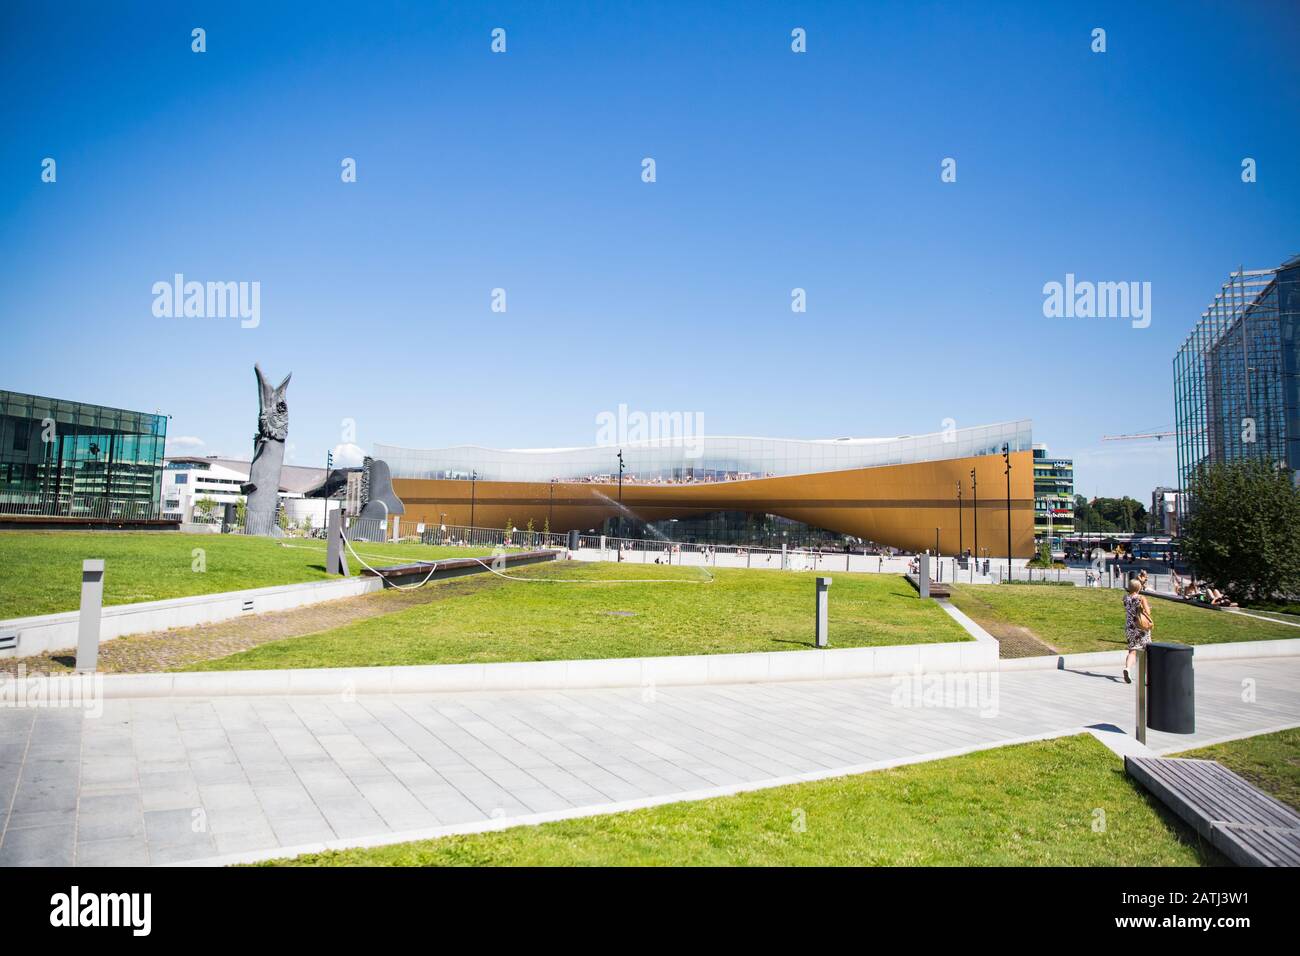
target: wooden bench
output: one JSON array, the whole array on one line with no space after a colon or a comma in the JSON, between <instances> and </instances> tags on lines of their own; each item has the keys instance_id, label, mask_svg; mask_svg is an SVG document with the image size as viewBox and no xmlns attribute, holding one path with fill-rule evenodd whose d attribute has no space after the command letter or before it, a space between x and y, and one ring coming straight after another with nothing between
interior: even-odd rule
<instances>
[{"instance_id":1,"label":"wooden bench","mask_svg":"<svg viewBox=\"0 0 1300 956\"><path fill-rule=\"evenodd\" d=\"M1264 793L1232 771L1212 760L1125 756L1126 772L1149 791L1212 845L1235 863L1246 866L1300 866L1300 815L1286 805Z\"/></svg>"},{"instance_id":2,"label":"wooden bench","mask_svg":"<svg viewBox=\"0 0 1300 956\"><path fill-rule=\"evenodd\" d=\"M944 599L951 597L951 592L949 586L945 583L940 583L931 581L929 589L929 595L931 598ZM910 584L920 593L920 579L918 574L914 574L909 572L904 575Z\"/></svg>"}]
</instances>

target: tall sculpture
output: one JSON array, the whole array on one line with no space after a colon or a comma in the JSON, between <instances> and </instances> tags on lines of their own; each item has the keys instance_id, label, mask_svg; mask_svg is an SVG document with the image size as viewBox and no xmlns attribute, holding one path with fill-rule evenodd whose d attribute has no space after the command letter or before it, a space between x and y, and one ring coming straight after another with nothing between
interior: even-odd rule
<instances>
[{"instance_id":1,"label":"tall sculpture","mask_svg":"<svg viewBox=\"0 0 1300 956\"><path fill-rule=\"evenodd\" d=\"M285 394L292 372L278 386L272 387L266 380L260 366L254 364L259 393L258 429L250 472L249 481L241 485L241 492L247 496L245 533L280 537L283 533L276 521L279 488L287 435L288 413Z\"/></svg>"},{"instance_id":2,"label":"tall sculpture","mask_svg":"<svg viewBox=\"0 0 1300 956\"><path fill-rule=\"evenodd\" d=\"M397 496L393 488L390 468L385 461L367 457L365 461L364 482L365 500L359 515L359 521L352 535L353 540L386 541L389 515L403 515L405 511L403 502Z\"/></svg>"}]
</instances>

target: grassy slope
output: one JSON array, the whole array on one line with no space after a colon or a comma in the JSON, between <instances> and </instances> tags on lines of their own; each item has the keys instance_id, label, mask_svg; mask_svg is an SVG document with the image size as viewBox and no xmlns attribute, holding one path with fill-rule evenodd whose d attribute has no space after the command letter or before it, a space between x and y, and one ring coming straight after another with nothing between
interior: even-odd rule
<instances>
[{"instance_id":1,"label":"grassy slope","mask_svg":"<svg viewBox=\"0 0 1300 956\"><path fill-rule=\"evenodd\" d=\"M1283 731L1241 739L1177 754L1181 757L1215 760L1239 774L1259 788L1300 811L1300 727Z\"/></svg>"},{"instance_id":2,"label":"grassy slope","mask_svg":"<svg viewBox=\"0 0 1300 956\"><path fill-rule=\"evenodd\" d=\"M1088 735L1009 747L884 771L626 813L369 849L316 854L278 863L288 865L952 865L1176 866L1215 863L1218 859L1160 811L1124 774L1119 760ZM802 833L793 826L801 810L807 823ZM1104 830L1093 829L1104 810Z\"/></svg>"},{"instance_id":3,"label":"grassy slope","mask_svg":"<svg viewBox=\"0 0 1300 956\"><path fill-rule=\"evenodd\" d=\"M1121 590L1019 585L960 585L953 587L953 603L977 622L987 625L999 622L1026 626L1045 641L1067 653L1125 649L1123 597ZM1224 642L1292 638L1300 637L1300 629L1216 611L1151 599L1156 640L1195 645Z\"/></svg>"},{"instance_id":4,"label":"grassy slope","mask_svg":"<svg viewBox=\"0 0 1300 956\"><path fill-rule=\"evenodd\" d=\"M593 582L659 578L658 582L586 584L509 580L484 575L430 584L445 591L446 599L317 634L280 641L191 668L209 670L572 659L790 650L810 647L813 628L814 584L809 574L760 570L718 569L711 584L704 569L633 564L564 562L511 570L511 576ZM838 575L830 591L830 642L835 647L959 641L970 639L934 602L921 601L901 577L880 575Z\"/></svg>"},{"instance_id":5,"label":"grassy slope","mask_svg":"<svg viewBox=\"0 0 1300 956\"><path fill-rule=\"evenodd\" d=\"M81 561L88 558L105 558L105 604L122 604L326 579L324 568L325 541L289 539L287 548L270 539L211 534L186 535L170 532L0 532L0 619L75 610L79 606ZM381 555L396 559L429 559L448 554L458 556L487 553L487 549L459 549L404 545L366 545L356 548L362 555ZM194 571L194 549L203 549L206 571Z\"/></svg>"}]
</instances>

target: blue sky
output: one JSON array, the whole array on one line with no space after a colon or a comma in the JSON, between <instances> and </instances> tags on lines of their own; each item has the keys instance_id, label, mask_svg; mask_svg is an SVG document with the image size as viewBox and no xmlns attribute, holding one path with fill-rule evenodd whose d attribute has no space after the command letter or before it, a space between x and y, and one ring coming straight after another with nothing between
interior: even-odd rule
<instances>
[{"instance_id":1,"label":"blue sky","mask_svg":"<svg viewBox=\"0 0 1300 956\"><path fill-rule=\"evenodd\" d=\"M1300 9L1293 3L1146 3L634 4L19 4L0 7L0 387L170 414L174 451L248 456L255 424L254 360L277 381L290 369L290 461L315 465L354 419L357 444L545 446L593 443L598 412L618 408L702 412L708 433L807 437L897 435L1031 416L1037 439L1074 458L1081 493L1139 496L1174 479L1173 443L1100 443L1100 437L1173 425L1171 357L1230 269L1274 266L1300 249ZM1152 324L1143 330L1122 319L1044 318L1042 286L1069 273L1086 280L1151 282ZM152 286L179 273L198 281L260 281L261 321L154 317ZM358 182L340 182L342 158L356 158ZM207 53L191 52L191 28L207 30ZM806 29L808 53L790 51L792 28ZM807 290L807 313L791 313L792 288ZM957 159L957 182L939 181L943 158ZM1241 182L1242 158L1257 160L1258 182ZM506 29L507 53L490 52L494 27ZM1105 54L1090 51L1092 28L1107 30ZM492 289L506 289L507 312L490 311ZM57 182L41 182L43 158L57 160ZM641 182L642 158L655 159L657 182Z\"/></svg>"}]
</instances>

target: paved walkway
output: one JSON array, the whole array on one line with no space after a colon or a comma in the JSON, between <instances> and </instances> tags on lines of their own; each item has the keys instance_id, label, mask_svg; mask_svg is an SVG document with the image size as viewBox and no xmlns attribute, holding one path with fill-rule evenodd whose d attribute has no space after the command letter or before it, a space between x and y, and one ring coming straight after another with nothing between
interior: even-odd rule
<instances>
[{"instance_id":1,"label":"paved walkway","mask_svg":"<svg viewBox=\"0 0 1300 956\"><path fill-rule=\"evenodd\" d=\"M374 696L349 701L331 697L108 700L99 719L66 710L0 708L0 865L133 865L199 860L344 839L358 840L457 825L479 826L540 813L608 809L620 802L674 797L894 762L1110 722L1131 731L1133 692L1109 669L1093 673L1045 670L987 675L974 707L922 706L923 698L890 678L818 682L578 691ZM1300 657L1209 662L1196 665L1199 734L1188 738L1152 733L1147 743L1158 752L1300 722ZM1254 701L1243 702L1244 681L1253 681Z\"/></svg>"}]
</instances>

